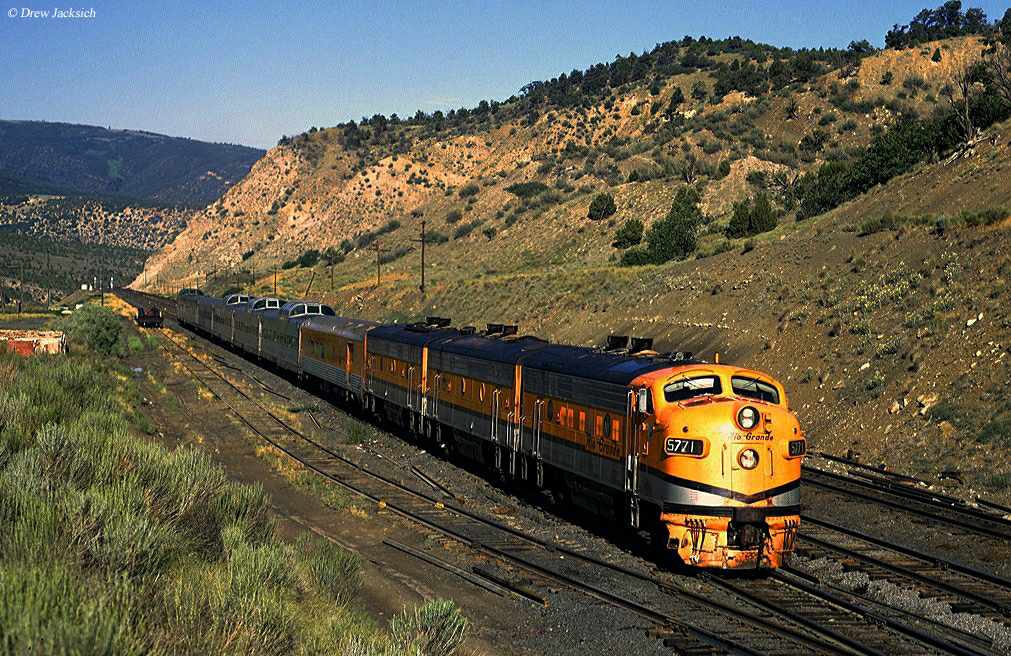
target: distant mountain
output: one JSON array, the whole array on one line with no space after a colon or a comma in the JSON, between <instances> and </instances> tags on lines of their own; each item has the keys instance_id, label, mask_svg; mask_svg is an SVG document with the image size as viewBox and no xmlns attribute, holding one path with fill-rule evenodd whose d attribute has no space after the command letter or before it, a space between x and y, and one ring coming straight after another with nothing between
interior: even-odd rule
<instances>
[{"instance_id":1,"label":"distant mountain","mask_svg":"<svg viewBox=\"0 0 1011 656\"><path fill-rule=\"evenodd\" d=\"M115 130L92 126L34 121L0 121L0 195L35 193L72 195L82 194L165 203L204 205L216 199L248 173L252 165L265 154L264 150L238 145L210 143L140 131Z\"/></svg>"}]
</instances>

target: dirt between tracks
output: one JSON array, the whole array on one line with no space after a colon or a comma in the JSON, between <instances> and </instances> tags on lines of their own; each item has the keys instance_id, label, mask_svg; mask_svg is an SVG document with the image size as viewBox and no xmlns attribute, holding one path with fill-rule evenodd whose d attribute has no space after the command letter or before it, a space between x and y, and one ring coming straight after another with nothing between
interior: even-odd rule
<instances>
[{"instance_id":1,"label":"dirt between tracks","mask_svg":"<svg viewBox=\"0 0 1011 656\"><path fill-rule=\"evenodd\" d=\"M297 482L292 463L274 453L264 454L263 444L225 407L148 339L146 349L126 359L145 398L147 413L157 427L156 438L170 449L188 445L207 451L236 481L261 484L271 496L281 535L290 540L307 529L361 555L364 585L354 602L382 626L395 614L435 598L453 599L471 623L471 631L459 654L493 654L512 655L552 653L612 654L615 644L632 645L632 654L668 654L660 642L645 635L648 625L579 595L544 589L538 591L551 599L547 607L516 597L495 595L458 576L391 547L383 541L392 539L468 570L476 563L495 568L465 549L364 500L346 497L336 510L327 504L334 492L311 491ZM340 411L265 371L256 369L254 375L272 388L292 397L291 401L272 397L246 375L249 389L285 412L304 402L319 407L313 412L324 425L342 421ZM403 464L426 453L369 427L368 450L355 445L342 446L353 456L378 458L405 470ZM466 473L475 489L466 491L482 497L482 502L507 513L512 511L506 494ZM213 345L200 345L216 358L247 367L239 357ZM451 464L427 465L427 471L456 486ZM306 413L290 415L297 423ZM130 331L153 334L131 325ZM242 384L243 373L234 376Z\"/></svg>"}]
</instances>

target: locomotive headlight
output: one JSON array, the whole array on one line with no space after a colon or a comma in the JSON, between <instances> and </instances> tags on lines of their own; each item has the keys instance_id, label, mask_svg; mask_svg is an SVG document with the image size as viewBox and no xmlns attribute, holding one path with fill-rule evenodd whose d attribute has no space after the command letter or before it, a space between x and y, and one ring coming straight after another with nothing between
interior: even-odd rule
<instances>
[{"instance_id":1,"label":"locomotive headlight","mask_svg":"<svg viewBox=\"0 0 1011 656\"><path fill-rule=\"evenodd\" d=\"M758 453L752 449L746 449L739 454L739 462L742 467L749 470L753 469L758 465L759 459Z\"/></svg>"},{"instance_id":2,"label":"locomotive headlight","mask_svg":"<svg viewBox=\"0 0 1011 656\"><path fill-rule=\"evenodd\" d=\"M737 421L740 427L745 430L750 430L756 427L758 423L760 415L754 407L746 406L739 411L737 417Z\"/></svg>"}]
</instances>

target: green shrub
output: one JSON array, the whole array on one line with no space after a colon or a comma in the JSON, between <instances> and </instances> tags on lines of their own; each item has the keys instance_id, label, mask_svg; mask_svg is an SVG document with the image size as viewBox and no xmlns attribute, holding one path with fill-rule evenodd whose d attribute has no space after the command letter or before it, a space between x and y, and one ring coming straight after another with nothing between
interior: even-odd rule
<instances>
[{"instance_id":1,"label":"green shrub","mask_svg":"<svg viewBox=\"0 0 1011 656\"><path fill-rule=\"evenodd\" d=\"M297 546L308 566L309 571L318 587L326 591L333 600L339 603L347 603L360 588L362 584L360 570L361 559L353 553L342 549L335 549L327 542L308 533L304 533L298 537Z\"/></svg>"},{"instance_id":2,"label":"green shrub","mask_svg":"<svg viewBox=\"0 0 1011 656\"><path fill-rule=\"evenodd\" d=\"M380 252L379 261L383 264L395 261L405 256L412 250L411 247L403 246L392 250L384 250Z\"/></svg>"},{"instance_id":3,"label":"green shrub","mask_svg":"<svg viewBox=\"0 0 1011 656\"><path fill-rule=\"evenodd\" d=\"M126 354L121 337L122 331L122 324L117 314L109 308L92 304L88 304L76 311L61 323L61 329L66 333L68 342L82 344L92 350L105 355L120 357Z\"/></svg>"},{"instance_id":4,"label":"green shrub","mask_svg":"<svg viewBox=\"0 0 1011 656\"><path fill-rule=\"evenodd\" d=\"M812 133L805 135L801 140L798 146L799 150L809 153L816 153L822 150L829 139L828 133L824 130L820 129L815 129Z\"/></svg>"},{"instance_id":5,"label":"green shrub","mask_svg":"<svg viewBox=\"0 0 1011 656\"><path fill-rule=\"evenodd\" d=\"M391 219L385 223L377 229L377 233L381 235L390 233L400 228L402 223L395 219Z\"/></svg>"},{"instance_id":6,"label":"green shrub","mask_svg":"<svg viewBox=\"0 0 1011 656\"><path fill-rule=\"evenodd\" d=\"M1006 208L998 206L994 206L975 212L963 211L960 215L960 219L968 226L973 227L993 225L1002 221L1010 215Z\"/></svg>"},{"instance_id":7,"label":"green shrub","mask_svg":"<svg viewBox=\"0 0 1011 656\"><path fill-rule=\"evenodd\" d=\"M588 218L592 220L597 221L604 219L614 214L617 209L616 204L612 195L605 192L600 192L592 200L589 206L588 213Z\"/></svg>"},{"instance_id":8,"label":"green shrub","mask_svg":"<svg viewBox=\"0 0 1011 656\"><path fill-rule=\"evenodd\" d=\"M848 119L839 126L838 131L839 134L842 134L846 132L855 130L859 126L855 119Z\"/></svg>"},{"instance_id":9,"label":"green shrub","mask_svg":"<svg viewBox=\"0 0 1011 656\"><path fill-rule=\"evenodd\" d=\"M627 249L621 256L620 263L623 266L638 266L656 263L645 247L636 247Z\"/></svg>"},{"instance_id":10,"label":"green shrub","mask_svg":"<svg viewBox=\"0 0 1011 656\"><path fill-rule=\"evenodd\" d=\"M620 261L623 266L629 266L647 264L659 264L674 259L684 258L692 254L697 246L697 230L702 221L702 215L698 205L702 198L694 187L684 186L677 191L671 209L665 217L655 221L645 235L647 243L646 248L631 248L623 253Z\"/></svg>"},{"instance_id":11,"label":"green shrub","mask_svg":"<svg viewBox=\"0 0 1011 656\"><path fill-rule=\"evenodd\" d=\"M515 183L506 187L505 190L521 198L531 198L548 190L550 188L545 184L538 181L526 181L528 182Z\"/></svg>"},{"instance_id":12,"label":"green shrub","mask_svg":"<svg viewBox=\"0 0 1011 656\"><path fill-rule=\"evenodd\" d=\"M464 223L457 226L453 233L453 238L459 239L468 235L483 222L476 220L475 221Z\"/></svg>"},{"instance_id":13,"label":"green shrub","mask_svg":"<svg viewBox=\"0 0 1011 656\"><path fill-rule=\"evenodd\" d=\"M625 249L639 244L642 240L644 232L644 225L642 221L638 219L633 218L627 220L620 226L616 232L612 246L621 249Z\"/></svg>"},{"instance_id":14,"label":"green shrub","mask_svg":"<svg viewBox=\"0 0 1011 656\"><path fill-rule=\"evenodd\" d=\"M345 261L345 253L340 249L331 246L325 249L321 255L323 262L328 266L339 264Z\"/></svg>"},{"instance_id":15,"label":"green shrub","mask_svg":"<svg viewBox=\"0 0 1011 656\"><path fill-rule=\"evenodd\" d=\"M320 251L317 249L309 249L300 255L296 262L299 267L306 268L313 267L319 262L321 255Z\"/></svg>"},{"instance_id":16,"label":"green shrub","mask_svg":"<svg viewBox=\"0 0 1011 656\"><path fill-rule=\"evenodd\" d=\"M1011 445L1011 419L994 419L983 426L983 427L976 436L976 441L983 444L995 443L1001 446L1005 446Z\"/></svg>"},{"instance_id":17,"label":"green shrub","mask_svg":"<svg viewBox=\"0 0 1011 656\"><path fill-rule=\"evenodd\" d=\"M406 653L416 653L428 656L448 656L462 643L466 636L469 624L452 601L442 599L427 602L412 613L405 612L393 618L389 625L389 633L392 642Z\"/></svg>"},{"instance_id":18,"label":"green shrub","mask_svg":"<svg viewBox=\"0 0 1011 656\"><path fill-rule=\"evenodd\" d=\"M445 218L446 223L451 225L459 222L462 218L463 214L459 209L455 209L448 212Z\"/></svg>"},{"instance_id":19,"label":"green shrub","mask_svg":"<svg viewBox=\"0 0 1011 656\"><path fill-rule=\"evenodd\" d=\"M731 238L736 238L756 235L774 229L777 224L777 216L766 193L760 191L754 198L735 203L732 217L725 231L726 235Z\"/></svg>"},{"instance_id":20,"label":"green shrub","mask_svg":"<svg viewBox=\"0 0 1011 656\"><path fill-rule=\"evenodd\" d=\"M926 414L933 422L938 423L946 421L957 425L963 417L962 413L956 404L946 399L934 405L928 409Z\"/></svg>"},{"instance_id":21,"label":"green shrub","mask_svg":"<svg viewBox=\"0 0 1011 656\"><path fill-rule=\"evenodd\" d=\"M480 187L476 184L470 183L463 187L459 190L458 194L460 198L464 198L476 195L480 191Z\"/></svg>"},{"instance_id":22,"label":"green shrub","mask_svg":"<svg viewBox=\"0 0 1011 656\"><path fill-rule=\"evenodd\" d=\"M131 334L127 336L127 347L131 354L143 352L146 346L139 336Z\"/></svg>"}]
</instances>

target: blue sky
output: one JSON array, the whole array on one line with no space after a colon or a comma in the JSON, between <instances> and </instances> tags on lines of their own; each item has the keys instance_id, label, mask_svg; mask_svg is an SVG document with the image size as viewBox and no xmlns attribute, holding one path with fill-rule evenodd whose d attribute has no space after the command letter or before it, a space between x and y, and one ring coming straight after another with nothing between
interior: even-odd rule
<instances>
[{"instance_id":1,"label":"blue sky","mask_svg":"<svg viewBox=\"0 0 1011 656\"><path fill-rule=\"evenodd\" d=\"M689 2L637 1L442 1L409 2L347 0L233 4L214 1L136 2L85 0L83 5L54 0L10 0L0 7L0 118L60 121L144 130L213 141L272 147L279 137L366 116L475 106L481 99L504 100L530 82L652 48L657 43L689 35L719 38L736 35L781 47L846 47L850 41L866 39L879 47L893 23L907 23L920 9L939 6L943 0L855 2L813 0ZM1002 16L1007 4L968 1L962 7L982 7L991 20ZM94 10L94 18L56 18L53 10ZM49 12L50 17L22 17L25 10Z\"/></svg>"}]
</instances>

